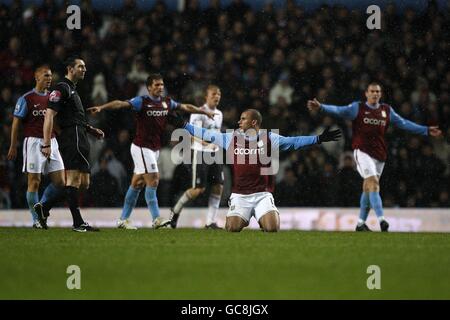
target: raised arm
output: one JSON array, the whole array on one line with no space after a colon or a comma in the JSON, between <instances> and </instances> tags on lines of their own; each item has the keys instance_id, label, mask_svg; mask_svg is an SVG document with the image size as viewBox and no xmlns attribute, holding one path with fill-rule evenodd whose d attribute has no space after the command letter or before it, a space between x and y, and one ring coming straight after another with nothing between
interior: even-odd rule
<instances>
[{"instance_id":1,"label":"raised arm","mask_svg":"<svg viewBox=\"0 0 450 320\"><path fill-rule=\"evenodd\" d=\"M392 124L401 129L408 131L412 133L423 135L439 136L443 133L437 128L439 127L431 126L429 127L417 124L409 120L403 118L395 112L391 106L390 111L390 120Z\"/></svg>"},{"instance_id":2,"label":"raised arm","mask_svg":"<svg viewBox=\"0 0 450 320\"><path fill-rule=\"evenodd\" d=\"M308 100L307 105L308 109L311 111L315 110L319 111L320 110L332 115L346 119L350 120L354 120L357 116L359 107L357 102L354 102L348 105L344 106L329 105L321 103L315 98L312 100Z\"/></svg>"}]
</instances>

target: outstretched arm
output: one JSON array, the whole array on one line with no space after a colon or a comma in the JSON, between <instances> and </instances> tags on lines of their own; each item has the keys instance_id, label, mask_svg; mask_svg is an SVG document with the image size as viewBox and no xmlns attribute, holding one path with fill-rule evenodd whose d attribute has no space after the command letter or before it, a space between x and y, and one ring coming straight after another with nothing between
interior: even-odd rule
<instances>
[{"instance_id":1,"label":"outstretched arm","mask_svg":"<svg viewBox=\"0 0 450 320\"><path fill-rule=\"evenodd\" d=\"M203 114L207 116L212 119L214 119L214 112L209 111L205 110L202 109L190 104L180 104L179 107L179 109L191 114Z\"/></svg>"},{"instance_id":2,"label":"outstretched arm","mask_svg":"<svg viewBox=\"0 0 450 320\"><path fill-rule=\"evenodd\" d=\"M320 144L323 142L335 141L339 140L341 136L341 132L339 129L330 131L329 128L326 128L323 133L317 136L302 136L286 137L270 132L270 135L272 143L272 148L276 148L279 147L281 151L293 150L297 150L304 147L316 144Z\"/></svg>"},{"instance_id":3,"label":"outstretched arm","mask_svg":"<svg viewBox=\"0 0 450 320\"><path fill-rule=\"evenodd\" d=\"M317 111L321 110L332 115L346 119L350 120L354 120L357 116L359 107L357 102L354 102L346 106L329 105L321 103L315 98L312 100L308 100L307 106L310 111L317 110Z\"/></svg>"},{"instance_id":4,"label":"outstretched arm","mask_svg":"<svg viewBox=\"0 0 450 320\"><path fill-rule=\"evenodd\" d=\"M113 110L125 108L131 108L132 104L128 101L115 100L108 103L99 106L95 106L87 109L87 111L91 113L92 114L98 113L104 110Z\"/></svg>"},{"instance_id":5,"label":"outstretched arm","mask_svg":"<svg viewBox=\"0 0 450 320\"><path fill-rule=\"evenodd\" d=\"M210 130L192 125L192 124L187 123L182 127L185 129L193 136L200 139L210 142L224 149L227 149L231 141L232 133L222 133L215 130Z\"/></svg>"},{"instance_id":6,"label":"outstretched arm","mask_svg":"<svg viewBox=\"0 0 450 320\"><path fill-rule=\"evenodd\" d=\"M412 133L423 135L439 136L443 133L438 129L438 127L432 126L429 127L417 124L409 120L403 118L395 112L393 108L391 106L390 113L390 119L393 125L397 126L401 129L408 131Z\"/></svg>"}]
</instances>

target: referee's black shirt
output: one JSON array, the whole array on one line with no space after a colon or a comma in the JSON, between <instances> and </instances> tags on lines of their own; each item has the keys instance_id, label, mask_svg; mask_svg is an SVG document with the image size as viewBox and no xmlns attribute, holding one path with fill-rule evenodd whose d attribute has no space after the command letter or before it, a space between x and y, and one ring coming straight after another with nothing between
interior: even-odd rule
<instances>
[{"instance_id":1,"label":"referee's black shirt","mask_svg":"<svg viewBox=\"0 0 450 320\"><path fill-rule=\"evenodd\" d=\"M64 78L54 87L49 96L48 108L55 110L58 114L56 115L58 124L62 129L78 125L84 127L87 125L85 111L75 85L73 82L66 78Z\"/></svg>"}]
</instances>

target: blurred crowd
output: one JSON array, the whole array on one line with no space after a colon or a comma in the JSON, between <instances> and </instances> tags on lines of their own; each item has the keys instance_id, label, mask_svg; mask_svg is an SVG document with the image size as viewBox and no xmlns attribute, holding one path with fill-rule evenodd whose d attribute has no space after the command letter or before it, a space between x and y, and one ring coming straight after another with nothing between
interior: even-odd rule
<instances>
[{"instance_id":1,"label":"blurred crowd","mask_svg":"<svg viewBox=\"0 0 450 320\"><path fill-rule=\"evenodd\" d=\"M21 1L14 0L10 6L0 5L0 89L0 208L25 208L26 177L22 173L22 158L6 161L13 111L17 98L34 87L33 68L44 63L52 66L55 82L63 76L62 60L70 54L78 53L87 64L86 78L77 85L85 107L101 104L114 99L124 100L146 93L145 80L149 72L159 72L164 76L167 93L177 101L202 105L205 86L210 83L218 85L222 92L221 109L224 115L224 129L235 128L241 111L250 107L260 110L263 115L263 128L278 129L282 135L315 135L328 126L342 128L345 137L338 142L281 155L275 197L278 206L358 206L362 180L356 172L351 151L351 122L307 112L306 100L316 97L321 102L340 105L363 99L366 86L373 79L383 84L384 101L392 105L401 116L424 125L438 125L444 131L444 139L434 139L413 135L395 128L388 130L389 155L381 181L382 198L386 207L449 207L450 148L448 143L450 135L450 8L440 12L432 0L423 12L408 10L399 13L393 3L382 10L382 30L369 30L366 26L367 13L338 6L323 6L313 12L307 12L293 1L288 0L283 8L275 9L270 2L260 11L253 11L244 1L234 0L226 8L212 0L206 10L201 10L197 1L186 1L186 7L178 11L169 11L163 1L157 1L150 11L139 11L134 0L126 0L118 12L100 13L93 8L90 1L81 1L81 30L67 30L66 25L66 8L53 0L44 0L40 6L24 6ZM89 117L90 123L106 131L106 140L91 142L92 183L83 200L84 206L121 206L133 169L129 148L134 132L134 119L131 111L103 112L100 116ZM170 127L166 133L160 159L161 182L158 192L160 206L169 206L190 182L186 168L171 161ZM225 187L223 205L230 190L229 181ZM203 205L201 197L194 205Z\"/></svg>"}]
</instances>

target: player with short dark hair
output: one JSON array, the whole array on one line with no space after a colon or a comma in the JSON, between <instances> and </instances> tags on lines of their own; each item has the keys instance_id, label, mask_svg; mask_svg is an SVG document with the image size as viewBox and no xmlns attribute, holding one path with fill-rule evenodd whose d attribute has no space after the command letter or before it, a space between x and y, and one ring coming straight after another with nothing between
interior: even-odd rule
<instances>
[{"instance_id":1,"label":"player with short dark hair","mask_svg":"<svg viewBox=\"0 0 450 320\"><path fill-rule=\"evenodd\" d=\"M215 163L211 164L206 164L204 160L208 154L213 158L218 149L216 145L194 138L191 146L192 154L192 164L189 166L192 174L192 186L187 190L182 195L171 210L171 227L176 228L178 219L183 208L188 202L194 200L203 193L205 192L206 184L209 183L211 187L210 195L208 201L208 210L205 229L223 229L217 225L216 217L220 202L223 189L223 182L224 180L222 164ZM221 93L220 88L215 85L208 85L206 89L205 103L201 108L209 111L214 112L214 120L204 115L192 114L190 118L190 123L196 126L208 129L220 131L223 119L223 113L216 107L220 104Z\"/></svg>"},{"instance_id":2,"label":"player with short dark hair","mask_svg":"<svg viewBox=\"0 0 450 320\"><path fill-rule=\"evenodd\" d=\"M167 117L170 111L175 109L179 109L189 113L198 113L213 118L214 113L209 111L200 109L190 104L179 103L168 97L164 97L164 82L161 74L150 74L147 80L147 88L150 95L138 96L126 101L116 100L112 101L100 106L95 106L86 110L94 114L105 110L130 109L135 111L137 127L136 134L131 145L131 153L134 164L134 172L129 189L126 194L122 214L117 223L119 228L136 230L129 220L132 211L135 206L141 190L145 184L145 198L153 220L153 226L155 229L168 225L169 220L164 221L160 216L156 192L159 181L159 175L157 163L161 146L161 139L167 123Z\"/></svg>"},{"instance_id":3,"label":"player with short dark hair","mask_svg":"<svg viewBox=\"0 0 450 320\"><path fill-rule=\"evenodd\" d=\"M41 147L41 151L44 156L49 158L53 148L50 144L50 136L54 126L54 119L55 117L61 132L58 135L58 140L60 147L60 151L64 162L66 179L65 183L64 194L69 206L73 220L73 231L81 232L92 231L98 231L98 229L91 226L83 220L79 208L79 188L88 189L90 181L90 172L91 166L89 162L89 157L90 147L87 136L88 133L93 135L99 139L104 138L104 133L99 129L90 126L87 122L85 112L79 95L76 89L77 83L84 78L86 71L86 67L85 63L81 58L74 56L69 58L65 61L66 71L65 78L55 86L49 97L49 101L45 118L43 131L44 139ZM35 205L35 209L40 219L41 223L47 219L49 211L59 198L55 196L50 199L40 202Z\"/></svg>"},{"instance_id":4,"label":"player with short dark hair","mask_svg":"<svg viewBox=\"0 0 450 320\"><path fill-rule=\"evenodd\" d=\"M365 102L357 101L353 102L347 106L339 106L322 104L316 99L307 101L307 107L311 110L319 110L346 119L353 121L352 128L353 133L352 138L352 147L358 171L363 179L363 190L360 201L360 213L358 222L356 227L356 231L371 231L365 223L371 207L373 208L378 218L381 231L387 232L390 227L384 216L379 182L385 163L387 156L387 145L385 139L385 134L390 124L410 132L426 136L427 135L436 137L441 135L441 130L436 126L427 126L419 125L403 118L397 114L391 106L380 101L382 94L382 89L380 83L372 82L367 87L365 94L367 100Z\"/></svg>"},{"instance_id":5,"label":"player with short dark hair","mask_svg":"<svg viewBox=\"0 0 450 320\"><path fill-rule=\"evenodd\" d=\"M226 150L227 158L232 167L233 175L233 182L232 193L229 200L229 210L226 217L226 230L232 232L239 232L248 225L252 216L256 218L262 230L268 232L277 232L280 227L278 208L276 208L272 194L275 180L271 160L272 155L279 150L283 151L299 149L303 147L339 139L341 134L340 130L329 131L327 128L320 136L304 136L286 137L260 129L262 122L262 115L256 109L248 109L241 114L239 122L239 129L231 133L223 133L194 126L184 121L177 115L171 116L171 120L176 127L185 129L193 136L215 144Z\"/></svg>"},{"instance_id":6,"label":"player with short dark hair","mask_svg":"<svg viewBox=\"0 0 450 320\"><path fill-rule=\"evenodd\" d=\"M44 190L44 196L54 187L60 187L64 185L64 164L58 149L58 143L52 131L50 142L52 146L52 153L48 159L41 154L40 147L43 143L43 130L44 118L48 102L49 90L52 80L52 72L49 66L44 65L37 68L34 73L36 84L34 89L26 93L18 99L15 109L11 132L11 142L7 157L8 160L14 160L17 155L17 141L20 123L22 123L24 135L23 152L23 172L27 173L27 188L26 197L28 206L32 216L34 228L47 228L46 224L41 224L34 209L34 205L39 202L38 192L41 179L41 174L49 174L52 183Z\"/></svg>"}]
</instances>

